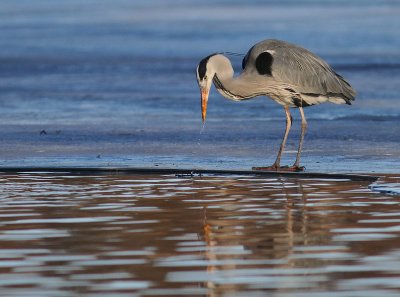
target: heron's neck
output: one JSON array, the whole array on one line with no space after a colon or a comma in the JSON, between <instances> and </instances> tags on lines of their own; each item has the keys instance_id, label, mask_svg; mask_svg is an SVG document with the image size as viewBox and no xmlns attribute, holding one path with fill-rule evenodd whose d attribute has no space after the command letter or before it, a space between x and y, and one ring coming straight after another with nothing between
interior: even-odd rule
<instances>
[{"instance_id":1,"label":"heron's neck","mask_svg":"<svg viewBox=\"0 0 400 297\"><path fill-rule=\"evenodd\" d=\"M218 91L226 98L237 101L249 99L258 96L262 93L258 84L244 73L239 76L235 77L233 76L234 72L232 65L228 59L226 58L215 63L215 75L213 79L214 84Z\"/></svg>"}]
</instances>

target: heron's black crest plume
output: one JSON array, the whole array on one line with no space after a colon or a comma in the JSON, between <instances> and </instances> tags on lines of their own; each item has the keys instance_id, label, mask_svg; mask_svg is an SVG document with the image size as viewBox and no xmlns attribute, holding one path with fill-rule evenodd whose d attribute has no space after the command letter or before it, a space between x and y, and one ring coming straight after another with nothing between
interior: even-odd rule
<instances>
[{"instance_id":1,"label":"heron's black crest plume","mask_svg":"<svg viewBox=\"0 0 400 297\"><path fill-rule=\"evenodd\" d=\"M198 66L198 76L200 80L204 79L207 69L207 64L209 59L213 56L219 53L215 53L206 57L201 60Z\"/></svg>"},{"instance_id":2,"label":"heron's black crest plume","mask_svg":"<svg viewBox=\"0 0 400 297\"><path fill-rule=\"evenodd\" d=\"M239 57L245 56L245 54L232 52L221 52L221 54L235 56L241 56Z\"/></svg>"},{"instance_id":3,"label":"heron's black crest plume","mask_svg":"<svg viewBox=\"0 0 400 297\"><path fill-rule=\"evenodd\" d=\"M235 56L244 56L244 54L231 52L222 52L218 53L214 53L206 57L201 60L198 66L198 75L200 80L204 79L207 69L207 65L208 61L211 57L216 55L219 54Z\"/></svg>"}]
</instances>

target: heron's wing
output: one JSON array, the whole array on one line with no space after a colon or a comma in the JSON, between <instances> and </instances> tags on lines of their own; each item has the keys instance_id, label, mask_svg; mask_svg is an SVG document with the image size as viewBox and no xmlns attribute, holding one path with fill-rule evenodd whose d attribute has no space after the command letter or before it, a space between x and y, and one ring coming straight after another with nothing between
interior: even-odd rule
<instances>
[{"instance_id":1,"label":"heron's wing","mask_svg":"<svg viewBox=\"0 0 400 297\"><path fill-rule=\"evenodd\" d=\"M305 49L285 42L272 40L255 45L245 57L246 63L250 64L250 60L253 60L254 65L258 73L262 75L270 75L275 79L295 86L298 91L305 94L316 95L338 96L342 97L346 100L354 100L355 92L348 82L341 76L334 71L329 65L316 55Z\"/></svg>"}]
</instances>

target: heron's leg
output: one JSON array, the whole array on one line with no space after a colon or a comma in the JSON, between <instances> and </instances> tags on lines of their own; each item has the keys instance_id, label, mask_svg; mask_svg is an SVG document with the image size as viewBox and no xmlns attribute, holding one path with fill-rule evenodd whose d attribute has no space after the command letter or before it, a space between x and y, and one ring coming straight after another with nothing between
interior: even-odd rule
<instances>
[{"instance_id":1,"label":"heron's leg","mask_svg":"<svg viewBox=\"0 0 400 297\"><path fill-rule=\"evenodd\" d=\"M286 127L285 131L280 147L277 157L273 165L268 167L254 167L251 169L256 170L276 170L280 169L280 165L281 157L282 153L283 153L287 138L291 127L292 121L292 117L288 106L285 106L284 108L286 116Z\"/></svg>"},{"instance_id":2,"label":"heron's leg","mask_svg":"<svg viewBox=\"0 0 400 297\"><path fill-rule=\"evenodd\" d=\"M297 170L300 171L304 170L304 167L300 167L300 158L302 150L304 138L307 128L307 122L305 117L304 112L302 107L299 107L299 111L301 116L301 132L299 145L297 154L295 162L292 168Z\"/></svg>"},{"instance_id":3,"label":"heron's leg","mask_svg":"<svg viewBox=\"0 0 400 297\"><path fill-rule=\"evenodd\" d=\"M282 140L280 148L276 159L273 165L274 166L278 168L280 167L281 156L284 150L284 149L287 139L292 123L292 117L290 113L289 108L288 106L285 106L286 122L286 127L283 139Z\"/></svg>"}]
</instances>

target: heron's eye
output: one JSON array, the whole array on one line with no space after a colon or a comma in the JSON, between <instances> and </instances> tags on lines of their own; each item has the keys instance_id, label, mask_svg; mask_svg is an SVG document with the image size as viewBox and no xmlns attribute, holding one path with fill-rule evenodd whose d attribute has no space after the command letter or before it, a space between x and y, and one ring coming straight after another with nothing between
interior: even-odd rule
<instances>
[{"instance_id":1,"label":"heron's eye","mask_svg":"<svg viewBox=\"0 0 400 297\"><path fill-rule=\"evenodd\" d=\"M205 75L203 79L206 80L207 80L207 75Z\"/></svg>"}]
</instances>

